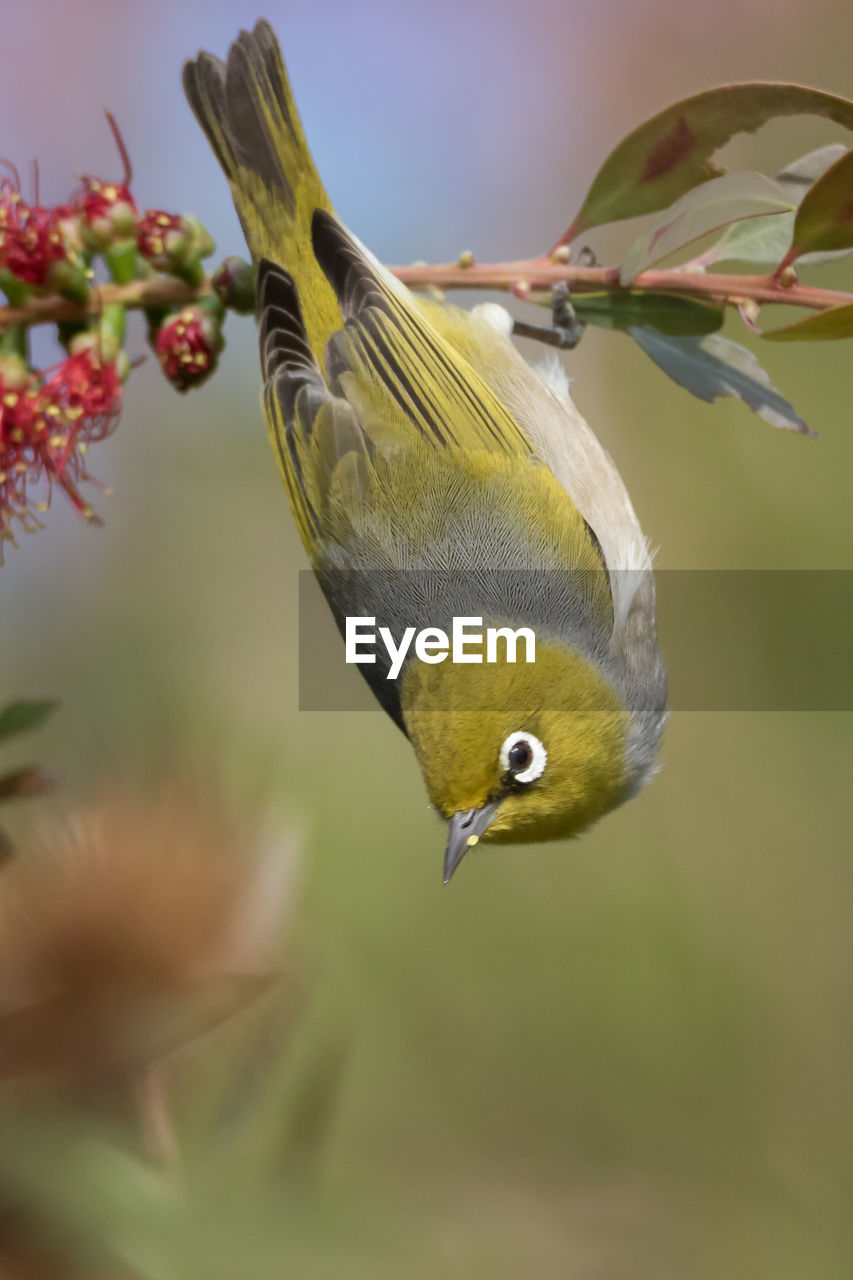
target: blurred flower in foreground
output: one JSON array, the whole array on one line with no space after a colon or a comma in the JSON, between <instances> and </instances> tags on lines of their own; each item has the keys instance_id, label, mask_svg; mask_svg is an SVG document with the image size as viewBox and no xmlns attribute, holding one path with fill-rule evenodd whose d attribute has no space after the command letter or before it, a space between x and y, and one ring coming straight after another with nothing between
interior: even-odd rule
<instances>
[{"instance_id":1,"label":"blurred flower in foreground","mask_svg":"<svg viewBox=\"0 0 853 1280\"><path fill-rule=\"evenodd\" d=\"M275 943L287 897L285 884L292 862L289 850L276 846L245 854L245 843L221 816L202 809L176 794L151 805L122 797L81 814L75 821L43 838L0 871L0 1079L40 1079L83 1084L136 1071L217 1024L268 988L274 977Z\"/></svg>"}]
</instances>

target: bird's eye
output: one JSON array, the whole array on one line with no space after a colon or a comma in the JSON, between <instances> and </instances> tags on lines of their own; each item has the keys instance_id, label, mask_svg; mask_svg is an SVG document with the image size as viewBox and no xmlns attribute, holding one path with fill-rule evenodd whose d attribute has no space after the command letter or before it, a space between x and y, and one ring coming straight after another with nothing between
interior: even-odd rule
<instances>
[{"instance_id":1,"label":"bird's eye","mask_svg":"<svg viewBox=\"0 0 853 1280\"><path fill-rule=\"evenodd\" d=\"M530 783L541 776L547 763L547 752L541 741L531 733L524 731L518 731L509 735L502 745L500 756L500 761L503 772L512 775L514 781L523 784Z\"/></svg>"}]
</instances>

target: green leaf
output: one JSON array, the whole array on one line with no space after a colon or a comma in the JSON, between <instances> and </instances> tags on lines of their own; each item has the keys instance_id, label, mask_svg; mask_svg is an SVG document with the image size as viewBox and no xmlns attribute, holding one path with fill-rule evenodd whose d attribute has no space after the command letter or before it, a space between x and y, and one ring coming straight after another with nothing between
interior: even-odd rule
<instances>
[{"instance_id":1,"label":"green leaf","mask_svg":"<svg viewBox=\"0 0 853 1280\"><path fill-rule=\"evenodd\" d=\"M698 335L716 332L723 325L724 315L722 308L683 296L631 291L620 293L572 294L572 304L577 316L583 323L613 330L625 330L646 324L666 334Z\"/></svg>"},{"instance_id":2,"label":"green leaf","mask_svg":"<svg viewBox=\"0 0 853 1280\"><path fill-rule=\"evenodd\" d=\"M821 313L810 315L804 319L777 329L763 332L762 337L771 341L818 341L833 340L853 337L853 303L830 309Z\"/></svg>"},{"instance_id":3,"label":"green leaf","mask_svg":"<svg viewBox=\"0 0 853 1280\"><path fill-rule=\"evenodd\" d=\"M789 211L794 207L793 201L770 179L759 173L739 172L724 175L685 194L664 212L661 219L643 233L628 250L620 271L620 280L623 285L629 285L641 272L707 234L731 223Z\"/></svg>"},{"instance_id":4,"label":"green leaf","mask_svg":"<svg viewBox=\"0 0 853 1280\"><path fill-rule=\"evenodd\" d=\"M733 263L749 263L758 266L774 267L781 261L788 249L793 232L795 213L793 209L791 212L773 215L731 225L720 240L697 259L697 263L705 267Z\"/></svg>"},{"instance_id":5,"label":"green leaf","mask_svg":"<svg viewBox=\"0 0 853 1280\"><path fill-rule=\"evenodd\" d=\"M695 260L704 267L723 264L746 263L758 266L775 267L785 256L792 240L796 213L792 211L732 225L725 232L718 242ZM842 156L847 150L843 144L830 144L799 158L776 175L775 182L792 198L793 205L798 205L814 181ZM806 255L801 261L805 264L834 260L845 255L848 250L833 253Z\"/></svg>"},{"instance_id":6,"label":"green leaf","mask_svg":"<svg viewBox=\"0 0 853 1280\"><path fill-rule=\"evenodd\" d=\"M793 161L775 176L775 181L794 196L795 203L799 204L803 197L814 182L844 155L848 149L843 143L833 143L814 150Z\"/></svg>"},{"instance_id":7,"label":"green leaf","mask_svg":"<svg viewBox=\"0 0 853 1280\"><path fill-rule=\"evenodd\" d=\"M834 251L853 247L853 150L847 152L817 180L803 198L796 215L791 247L780 265L780 269L788 265L805 253Z\"/></svg>"},{"instance_id":8,"label":"green leaf","mask_svg":"<svg viewBox=\"0 0 853 1280\"><path fill-rule=\"evenodd\" d=\"M9 736L30 731L40 726L59 704L57 700L20 700L6 705L0 712L0 741Z\"/></svg>"},{"instance_id":9,"label":"green leaf","mask_svg":"<svg viewBox=\"0 0 853 1280\"><path fill-rule=\"evenodd\" d=\"M853 130L853 102L845 98L797 84L757 82L716 87L673 104L637 127L618 144L599 170L575 219L559 243L567 243L589 228L664 209L691 188L721 175L724 171L710 162L709 157L739 132L755 130L774 118L799 114L817 114Z\"/></svg>"},{"instance_id":10,"label":"green leaf","mask_svg":"<svg viewBox=\"0 0 853 1280\"><path fill-rule=\"evenodd\" d=\"M29 287L5 268L0 268L0 289L11 307L19 307L25 302L29 292Z\"/></svg>"},{"instance_id":11,"label":"green leaf","mask_svg":"<svg viewBox=\"0 0 853 1280\"><path fill-rule=\"evenodd\" d=\"M809 435L814 435L786 399L775 389L754 355L744 347L718 335L697 338L664 336L649 328L630 329L630 335L660 368L678 384L705 402L711 403L719 397L733 396L742 400L767 422L777 427Z\"/></svg>"}]
</instances>

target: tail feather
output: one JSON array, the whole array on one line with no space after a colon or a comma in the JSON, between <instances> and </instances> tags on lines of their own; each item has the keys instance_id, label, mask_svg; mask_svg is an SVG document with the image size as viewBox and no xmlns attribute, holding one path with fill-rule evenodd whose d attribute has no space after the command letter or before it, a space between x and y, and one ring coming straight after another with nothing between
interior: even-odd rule
<instances>
[{"instance_id":1,"label":"tail feather","mask_svg":"<svg viewBox=\"0 0 853 1280\"><path fill-rule=\"evenodd\" d=\"M312 177L317 175L300 128L293 128L293 118L287 102L288 92L282 78L286 75L282 61L278 79L272 76L268 51L255 34L243 32L230 49L225 74L225 95L234 154L238 166L259 177L270 190L276 192L291 216L297 212L292 183L287 174L287 162L298 164L303 171L313 170Z\"/></svg>"},{"instance_id":2,"label":"tail feather","mask_svg":"<svg viewBox=\"0 0 853 1280\"><path fill-rule=\"evenodd\" d=\"M266 258L285 266L293 279L302 304L306 329L314 351L321 354L330 335L340 326L341 316L334 294L315 258L311 241L312 218L316 209L332 210L311 156L291 92L282 55L272 28L262 19L251 32L243 31L230 48L226 63L204 52L184 65L183 80L186 96L229 182L250 251L255 261Z\"/></svg>"},{"instance_id":3,"label":"tail feather","mask_svg":"<svg viewBox=\"0 0 853 1280\"><path fill-rule=\"evenodd\" d=\"M236 171L231 138L226 129L227 109L225 98L225 66L221 60L206 52L200 52L196 60L185 62L183 70L183 88L192 110L202 128L217 159L230 182Z\"/></svg>"}]
</instances>

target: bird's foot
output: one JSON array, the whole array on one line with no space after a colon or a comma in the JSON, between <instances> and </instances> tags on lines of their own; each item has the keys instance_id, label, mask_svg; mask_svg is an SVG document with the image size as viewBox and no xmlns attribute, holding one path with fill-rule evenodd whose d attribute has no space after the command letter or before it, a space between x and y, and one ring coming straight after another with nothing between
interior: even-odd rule
<instances>
[{"instance_id":1,"label":"bird's foot","mask_svg":"<svg viewBox=\"0 0 853 1280\"><path fill-rule=\"evenodd\" d=\"M579 343L584 331L585 326L578 318L571 302L569 285L564 280L554 285L551 292L552 326L534 326L521 321L515 321L513 328L514 336L527 337L564 350L574 349Z\"/></svg>"}]
</instances>

